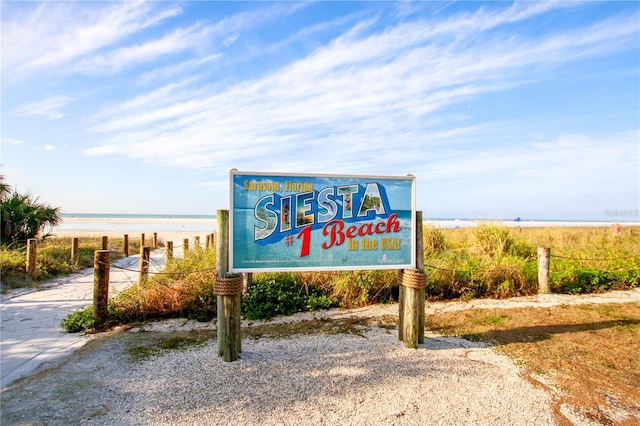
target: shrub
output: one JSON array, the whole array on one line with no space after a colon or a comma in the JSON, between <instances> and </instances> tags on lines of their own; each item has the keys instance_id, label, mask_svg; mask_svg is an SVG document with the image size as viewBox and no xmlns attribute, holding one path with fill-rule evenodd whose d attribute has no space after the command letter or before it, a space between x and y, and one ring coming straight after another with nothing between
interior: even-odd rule
<instances>
[{"instance_id":1,"label":"shrub","mask_svg":"<svg viewBox=\"0 0 640 426\"><path fill-rule=\"evenodd\" d=\"M607 271L590 268L575 268L571 273L560 280L560 290L564 293L576 294L593 293L601 292L617 288L637 287L640 281L640 272L636 270L618 271Z\"/></svg>"},{"instance_id":2,"label":"shrub","mask_svg":"<svg viewBox=\"0 0 640 426\"><path fill-rule=\"evenodd\" d=\"M513 244L513 241L509 233L509 229L505 227L500 227L493 224L480 224L478 227L474 228L473 233L474 241L476 245L476 249L480 255L487 256L494 259L499 257L507 253Z\"/></svg>"},{"instance_id":3,"label":"shrub","mask_svg":"<svg viewBox=\"0 0 640 426\"><path fill-rule=\"evenodd\" d=\"M62 328L66 331L70 333L82 332L88 330L93 329L95 325L95 321L93 317L93 306L89 306L85 308L77 311L70 314L63 320L61 324Z\"/></svg>"},{"instance_id":4,"label":"shrub","mask_svg":"<svg viewBox=\"0 0 640 426\"><path fill-rule=\"evenodd\" d=\"M298 312L320 309L327 309L336 305L333 301L319 290L304 284L299 275L292 273L266 273L253 275L253 282L247 290L247 294L241 303L243 316L248 319L265 319L280 315L291 315Z\"/></svg>"},{"instance_id":5,"label":"shrub","mask_svg":"<svg viewBox=\"0 0 640 426\"><path fill-rule=\"evenodd\" d=\"M177 259L167 264L162 274L150 275L146 281L134 285L126 289L117 295L115 299L115 309L118 316L129 321L137 321L150 318L162 318L176 316L181 316L202 321L212 320L216 315L216 299L213 293L213 284L216 274L215 269L210 265L215 265L215 250L190 250L183 259Z\"/></svg>"}]
</instances>

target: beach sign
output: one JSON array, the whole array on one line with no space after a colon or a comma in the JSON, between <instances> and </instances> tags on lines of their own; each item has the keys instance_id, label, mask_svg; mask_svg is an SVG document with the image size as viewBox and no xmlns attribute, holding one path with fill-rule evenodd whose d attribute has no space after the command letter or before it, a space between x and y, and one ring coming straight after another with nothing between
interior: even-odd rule
<instances>
[{"instance_id":1,"label":"beach sign","mask_svg":"<svg viewBox=\"0 0 640 426\"><path fill-rule=\"evenodd\" d=\"M230 175L230 246L229 263L231 272L262 272L299 270L310 271L334 270L395 269L413 268L415 264L415 177L269 173L231 170Z\"/></svg>"}]
</instances>

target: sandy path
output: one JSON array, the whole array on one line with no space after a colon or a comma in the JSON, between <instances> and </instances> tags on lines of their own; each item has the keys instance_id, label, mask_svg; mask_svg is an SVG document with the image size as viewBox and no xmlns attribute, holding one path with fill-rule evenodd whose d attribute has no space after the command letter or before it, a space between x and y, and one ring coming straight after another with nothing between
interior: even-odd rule
<instances>
[{"instance_id":1,"label":"sandy path","mask_svg":"<svg viewBox=\"0 0 640 426\"><path fill-rule=\"evenodd\" d=\"M47 368L64 359L88 341L89 337L78 333L72 334L66 333L60 326L63 319L70 313L90 305L93 300L93 268L62 278L53 280L38 289L20 289L2 295L2 302L0 306L1 321L0 358L0 389L18 379L30 375ZM136 283L138 279L138 272L112 267L110 271L109 289L111 295ZM165 264L164 250L154 250L151 255L150 272L156 271ZM136 270L139 264L139 255L121 259L113 264L118 267Z\"/></svg>"}]
</instances>

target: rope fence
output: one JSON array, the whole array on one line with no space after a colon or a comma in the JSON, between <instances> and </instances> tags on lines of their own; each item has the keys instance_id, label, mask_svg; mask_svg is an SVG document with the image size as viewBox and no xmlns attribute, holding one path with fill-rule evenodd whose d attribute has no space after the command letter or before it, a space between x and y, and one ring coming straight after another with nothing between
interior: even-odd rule
<instances>
[{"instance_id":1,"label":"rope fence","mask_svg":"<svg viewBox=\"0 0 640 426\"><path fill-rule=\"evenodd\" d=\"M208 268L206 269L195 270L185 271L171 272L149 271L148 274L151 275L186 275L195 273L208 272L213 272L217 270L214 268ZM134 272L136 273L140 272L139 269L133 269L112 264L105 262L105 263L113 268L130 272Z\"/></svg>"},{"instance_id":2,"label":"rope fence","mask_svg":"<svg viewBox=\"0 0 640 426\"><path fill-rule=\"evenodd\" d=\"M447 272L460 273L483 273L481 274L488 273L512 270L514 267L502 267L487 269L455 269L447 268L425 263L426 268ZM560 255L550 254L550 257L567 260L580 261L614 261L640 258L640 255L635 255L612 258L578 258ZM530 257L523 260L523 263L526 263L536 261L536 259Z\"/></svg>"},{"instance_id":3,"label":"rope fence","mask_svg":"<svg viewBox=\"0 0 640 426\"><path fill-rule=\"evenodd\" d=\"M635 255L627 256L612 258L577 258L559 255L552 254L551 257L553 257L567 260L582 261L612 261L632 259L636 258L640 258L640 255Z\"/></svg>"},{"instance_id":4,"label":"rope fence","mask_svg":"<svg viewBox=\"0 0 640 426\"><path fill-rule=\"evenodd\" d=\"M477 273L481 273L483 274L493 272L508 271L513 269L513 267L503 267L488 269L454 269L444 268L429 264L425 264L425 268L435 269L447 272L460 273L471 273L469 274ZM524 263L532 261L533 260L528 260Z\"/></svg>"}]
</instances>

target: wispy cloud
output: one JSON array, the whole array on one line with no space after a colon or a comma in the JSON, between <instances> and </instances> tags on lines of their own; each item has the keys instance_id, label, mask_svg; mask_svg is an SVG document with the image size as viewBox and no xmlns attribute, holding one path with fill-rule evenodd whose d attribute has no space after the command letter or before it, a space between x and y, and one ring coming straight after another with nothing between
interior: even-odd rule
<instances>
[{"instance_id":1,"label":"wispy cloud","mask_svg":"<svg viewBox=\"0 0 640 426\"><path fill-rule=\"evenodd\" d=\"M544 191L544 184L556 191L586 192L589 187L605 191L638 171L637 129L629 125L598 134L586 116L598 117L606 107L575 105L577 113L570 112L571 99L554 104L554 88L566 84L583 100L589 99L584 81L603 82L592 97L630 105L629 115L638 110L628 99L638 94L634 86L626 99L612 74L627 82L638 66L622 55L637 54L640 16L637 8L587 2L554 2L418 3L402 2L361 4L340 2L338 14L315 2L250 3L217 8L207 3L127 2L87 2L3 3L3 88L15 80L29 97L18 96L8 111L26 122L39 120L54 131L73 135L82 142L68 142L93 162L106 155L125 157L207 176L206 189L223 190L228 169L377 174L415 173L427 182L453 186L468 198L525 191ZM627 196L639 188L637 182L624 185ZM597 181L592 170L607 176ZM41 139L62 148L54 139ZM631 121L616 116L617 124ZM565 124L567 116L578 125Z\"/></svg>"},{"instance_id":2,"label":"wispy cloud","mask_svg":"<svg viewBox=\"0 0 640 426\"><path fill-rule=\"evenodd\" d=\"M197 72L197 70L206 66L212 66L223 54L217 53L200 58L200 57L161 67L145 72L140 76L139 81L143 84L148 84L158 80L165 81L178 77L188 72Z\"/></svg>"},{"instance_id":3,"label":"wispy cloud","mask_svg":"<svg viewBox=\"0 0 640 426\"><path fill-rule=\"evenodd\" d=\"M83 151L85 155L92 156L100 156L104 155L115 154L119 152L119 147L112 145L104 145L98 147L88 148Z\"/></svg>"},{"instance_id":4,"label":"wispy cloud","mask_svg":"<svg viewBox=\"0 0 640 426\"><path fill-rule=\"evenodd\" d=\"M3 73L12 78L18 78L26 73L34 72L43 67L60 67L107 47L112 46L131 35L153 26L181 13L180 7L170 4L136 1L128 1L119 3L51 2L35 3L28 2L7 4L3 2L3 66Z\"/></svg>"},{"instance_id":5,"label":"wispy cloud","mask_svg":"<svg viewBox=\"0 0 640 426\"><path fill-rule=\"evenodd\" d=\"M198 24L190 27L178 29L169 34L164 35L163 37L140 44L118 48L104 54L98 54L79 62L74 68L78 72L93 74L108 74L120 71L124 68L147 62L152 61L162 56L178 53L193 48L198 45L198 40L207 38L209 30Z\"/></svg>"},{"instance_id":6,"label":"wispy cloud","mask_svg":"<svg viewBox=\"0 0 640 426\"><path fill-rule=\"evenodd\" d=\"M65 115L63 111L64 107L75 101L77 98L69 96L54 96L21 106L14 111L16 115L25 116L43 116L52 119L58 119L64 117Z\"/></svg>"},{"instance_id":7,"label":"wispy cloud","mask_svg":"<svg viewBox=\"0 0 640 426\"><path fill-rule=\"evenodd\" d=\"M5 137L3 138L2 139L2 143L8 145L21 145L25 142L23 140L19 139Z\"/></svg>"},{"instance_id":8,"label":"wispy cloud","mask_svg":"<svg viewBox=\"0 0 640 426\"><path fill-rule=\"evenodd\" d=\"M158 102L154 93L130 101L125 113L110 116L100 129L118 134L108 138L107 145L121 146L120 153L134 157L143 156L152 161L198 167L217 167L232 164L256 164L260 154L286 157L295 151L305 163L312 162L322 170L348 168L352 158L376 158L375 152L388 152L390 139L395 150L417 152L439 142L425 136L439 131L436 113L441 114L448 108L485 93L498 92L512 86L529 83L525 73L533 67L546 68L587 55L598 55L613 49L618 49L637 33L637 17L620 17L583 29L524 39L516 34L508 38L483 33L489 28L494 28L539 14L560 5L546 2L518 4L504 11L492 12L481 10L473 14L463 14L436 25L423 21L413 21L375 32L370 29L371 22L357 24L327 45L273 73L220 90L203 86L196 92L190 90L183 100L175 99L172 103ZM446 42L452 34L456 38L465 33L474 39L483 38L483 43ZM320 160L313 146L320 146L319 152L340 152L340 159ZM389 156L385 156L386 167L390 167Z\"/></svg>"}]
</instances>

